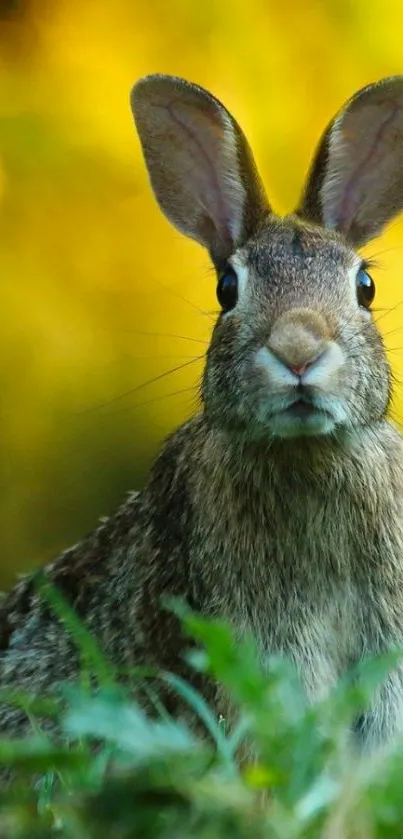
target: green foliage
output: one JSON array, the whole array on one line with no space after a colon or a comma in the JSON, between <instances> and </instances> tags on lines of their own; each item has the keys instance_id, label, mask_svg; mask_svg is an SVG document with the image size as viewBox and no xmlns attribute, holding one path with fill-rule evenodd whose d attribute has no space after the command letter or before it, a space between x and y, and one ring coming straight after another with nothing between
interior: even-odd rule
<instances>
[{"instance_id":1,"label":"green foliage","mask_svg":"<svg viewBox=\"0 0 403 839\"><path fill-rule=\"evenodd\" d=\"M403 825L403 743L362 761L347 748L347 732L389 670L395 666L401 652L394 651L382 659L366 661L315 708L308 705L291 663L275 657L261 662L252 639L237 640L226 623L199 617L180 604L171 604L183 621L184 628L200 645L190 656L193 666L210 674L225 688L233 701L234 720L217 720L203 698L188 684L172 674L160 673L160 681L177 692L200 718L211 736L205 739L193 733L185 722L172 720L165 711L151 719L115 679L97 647L60 598L41 584L42 590L77 642L87 673L82 685L66 686L61 703L7 694L1 700L22 705L33 724L32 736L19 741L0 740L0 770L13 772L13 781L0 793L0 836L6 839L28 839L58 837L62 839L128 839L132 837L218 839L288 839L400 837ZM53 735L43 718L53 721L58 715L61 734Z\"/></svg>"}]
</instances>

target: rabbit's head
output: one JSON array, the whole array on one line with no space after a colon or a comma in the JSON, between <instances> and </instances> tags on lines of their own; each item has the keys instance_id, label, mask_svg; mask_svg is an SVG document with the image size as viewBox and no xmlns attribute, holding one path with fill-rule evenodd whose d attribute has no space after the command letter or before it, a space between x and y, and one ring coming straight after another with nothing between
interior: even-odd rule
<instances>
[{"instance_id":1,"label":"rabbit's head","mask_svg":"<svg viewBox=\"0 0 403 839\"><path fill-rule=\"evenodd\" d=\"M390 392L390 375L382 341L370 311L375 289L366 264L356 249L378 234L390 219L403 208L403 77L392 77L359 91L342 109L328 127L318 147L302 199L295 213L281 219L272 212L244 135L230 113L209 92L177 78L155 75L140 80L132 91L132 107L152 185L163 212L178 229L207 247L217 273L217 295L221 311L214 329L203 380L203 397L207 421L218 428L237 431L251 439L333 434L377 422L386 414Z\"/></svg>"}]
</instances>

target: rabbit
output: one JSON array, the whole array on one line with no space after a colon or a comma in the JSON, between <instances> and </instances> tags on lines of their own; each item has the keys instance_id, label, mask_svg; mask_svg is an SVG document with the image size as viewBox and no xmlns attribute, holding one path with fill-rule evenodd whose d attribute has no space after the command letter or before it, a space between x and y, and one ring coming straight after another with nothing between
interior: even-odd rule
<instances>
[{"instance_id":1,"label":"rabbit","mask_svg":"<svg viewBox=\"0 0 403 839\"><path fill-rule=\"evenodd\" d=\"M358 251L403 209L403 76L390 77L361 89L337 113L320 140L296 211L281 218L272 210L248 144L237 122L219 100L198 85L167 75L150 75L137 81L130 96L134 118L154 195L165 216L177 229L206 248L215 270L219 307L202 379L200 412L168 437L153 465L146 485L86 538L45 567L45 575L69 601L111 662L126 672L139 663L174 672L194 682L218 713L231 719L231 701L217 685L189 668L183 656L189 645L177 616L162 604L165 595L183 598L195 611L229 620L237 640L252 632L263 662L271 652L288 657L294 663L309 704L319 702L363 656L385 652L403 643L403 440L387 417L393 390L388 359L371 308L376 290L368 264ZM16 688L41 696L58 690L61 682L77 680L80 662L71 636L35 588L33 575L27 575L2 600L0 627L0 688ZM394 668L356 723L355 736L363 753L387 746L403 732L403 665ZM4 703L0 711L1 734L18 737L28 724L23 712ZM171 714L185 713L171 693L164 700Z\"/></svg>"}]
</instances>

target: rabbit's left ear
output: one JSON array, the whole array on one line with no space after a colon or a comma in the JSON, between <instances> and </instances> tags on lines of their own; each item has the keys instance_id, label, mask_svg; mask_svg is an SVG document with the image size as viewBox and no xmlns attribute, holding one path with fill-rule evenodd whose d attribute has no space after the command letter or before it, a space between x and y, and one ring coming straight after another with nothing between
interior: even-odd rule
<instances>
[{"instance_id":1,"label":"rabbit's left ear","mask_svg":"<svg viewBox=\"0 0 403 839\"><path fill-rule=\"evenodd\" d=\"M380 233L385 225L403 209L403 75L382 80L359 91L342 109L328 127L318 147L304 193L297 214L307 219L344 234L348 241L355 246L360 246Z\"/></svg>"}]
</instances>

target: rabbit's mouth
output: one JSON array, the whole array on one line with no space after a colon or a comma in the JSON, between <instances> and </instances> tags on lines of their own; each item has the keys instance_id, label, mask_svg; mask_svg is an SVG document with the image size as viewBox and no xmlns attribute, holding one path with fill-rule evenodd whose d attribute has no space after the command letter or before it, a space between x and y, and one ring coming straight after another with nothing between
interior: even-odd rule
<instances>
[{"instance_id":1,"label":"rabbit's mouth","mask_svg":"<svg viewBox=\"0 0 403 839\"><path fill-rule=\"evenodd\" d=\"M287 438L291 437L323 435L331 433L334 429L337 423L337 419L330 410L326 410L329 406L318 405L316 402L305 397L299 397L285 408L272 414L269 421L271 433L275 436Z\"/></svg>"},{"instance_id":2,"label":"rabbit's mouth","mask_svg":"<svg viewBox=\"0 0 403 839\"><path fill-rule=\"evenodd\" d=\"M287 414L290 416L300 419L308 418L314 414L318 413L318 409L311 403L302 399L298 399L287 408L283 413Z\"/></svg>"}]
</instances>

